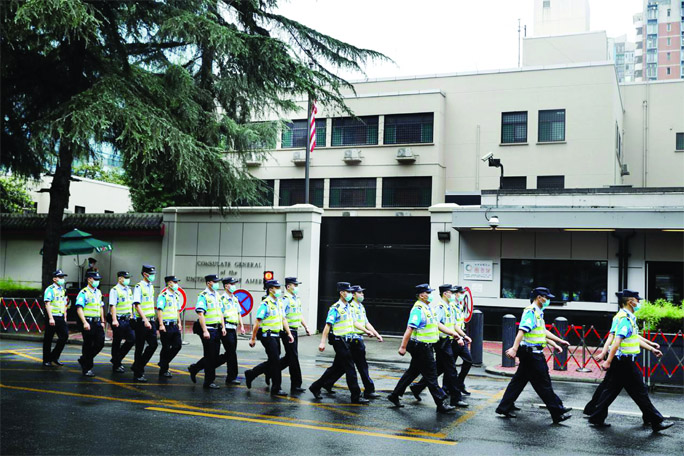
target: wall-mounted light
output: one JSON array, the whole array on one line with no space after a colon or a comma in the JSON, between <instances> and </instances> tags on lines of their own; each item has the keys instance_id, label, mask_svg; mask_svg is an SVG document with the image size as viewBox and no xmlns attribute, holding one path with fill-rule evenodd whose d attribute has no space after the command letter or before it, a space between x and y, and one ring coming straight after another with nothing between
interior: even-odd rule
<instances>
[{"instance_id":1,"label":"wall-mounted light","mask_svg":"<svg viewBox=\"0 0 684 456\"><path fill-rule=\"evenodd\" d=\"M303 230L293 230L291 231L292 235L292 238L296 240L300 240L303 239Z\"/></svg>"},{"instance_id":2,"label":"wall-mounted light","mask_svg":"<svg viewBox=\"0 0 684 456\"><path fill-rule=\"evenodd\" d=\"M436 234L438 235L438 240L444 242L446 242L450 241L451 237L451 233L448 231L440 231Z\"/></svg>"}]
</instances>

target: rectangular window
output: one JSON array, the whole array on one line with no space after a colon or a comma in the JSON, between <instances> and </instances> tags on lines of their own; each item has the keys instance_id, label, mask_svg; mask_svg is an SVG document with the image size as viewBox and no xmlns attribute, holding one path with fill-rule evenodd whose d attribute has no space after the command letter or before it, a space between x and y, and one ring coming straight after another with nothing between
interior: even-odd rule
<instances>
[{"instance_id":1,"label":"rectangular window","mask_svg":"<svg viewBox=\"0 0 684 456\"><path fill-rule=\"evenodd\" d=\"M676 133L676 150L680 151L684 151L684 132L680 132Z\"/></svg>"},{"instance_id":2,"label":"rectangular window","mask_svg":"<svg viewBox=\"0 0 684 456\"><path fill-rule=\"evenodd\" d=\"M538 142L550 142L565 141L565 112L564 108L559 110L547 110L539 111Z\"/></svg>"},{"instance_id":3,"label":"rectangular window","mask_svg":"<svg viewBox=\"0 0 684 456\"><path fill-rule=\"evenodd\" d=\"M666 40L667 47L668 46L672 45L671 44L671 38L668 37Z\"/></svg>"},{"instance_id":4,"label":"rectangular window","mask_svg":"<svg viewBox=\"0 0 684 456\"><path fill-rule=\"evenodd\" d=\"M433 113L422 113L418 114L411 114L389 115L385 116L384 129L384 144L400 144L429 143L433 143L433 123L434 117Z\"/></svg>"},{"instance_id":5,"label":"rectangular window","mask_svg":"<svg viewBox=\"0 0 684 456\"><path fill-rule=\"evenodd\" d=\"M669 75L671 74L671 69L672 68L668 67L666 69L666 74Z\"/></svg>"},{"instance_id":6,"label":"rectangular window","mask_svg":"<svg viewBox=\"0 0 684 456\"><path fill-rule=\"evenodd\" d=\"M553 301L562 301L607 302L607 278L608 268L607 261L581 260L549 260L527 259L501 259L501 297L528 300L532 289L542 283L551 290L556 297Z\"/></svg>"},{"instance_id":7,"label":"rectangular window","mask_svg":"<svg viewBox=\"0 0 684 456\"><path fill-rule=\"evenodd\" d=\"M366 116L358 118L334 118L332 124L332 146L376 145L378 144L378 116Z\"/></svg>"},{"instance_id":8,"label":"rectangular window","mask_svg":"<svg viewBox=\"0 0 684 456\"><path fill-rule=\"evenodd\" d=\"M281 136L281 148L306 148L308 135L307 128L307 119L302 119L300 120L295 120L287 124L283 129ZM316 147L326 147L326 119L316 119Z\"/></svg>"},{"instance_id":9,"label":"rectangular window","mask_svg":"<svg viewBox=\"0 0 684 456\"><path fill-rule=\"evenodd\" d=\"M305 181L302 179L285 179L280 180L279 199L279 205L284 206L290 206L296 204L303 204L305 201ZM310 179L309 198L309 203L319 207L323 207L323 199L324 179Z\"/></svg>"},{"instance_id":10,"label":"rectangular window","mask_svg":"<svg viewBox=\"0 0 684 456\"><path fill-rule=\"evenodd\" d=\"M651 23L647 24L647 34L657 34L657 24L649 24Z\"/></svg>"},{"instance_id":11,"label":"rectangular window","mask_svg":"<svg viewBox=\"0 0 684 456\"><path fill-rule=\"evenodd\" d=\"M666 53L666 58L668 61L671 60L671 53L669 52Z\"/></svg>"},{"instance_id":12,"label":"rectangular window","mask_svg":"<svg viewBox=\"0 0 684 456\"><path fill-rule=\"evenodd\" d=\"M527 142L527 117L528 115L526 111L522 111L518 112L508 112L502 113L501 144L518 143L523 143Z\"/></svg>"},{"instance_id":13,"label":"rectangular window","mask_svg":"<svg viewBox=\"0 0 684 456\"><path fill-rule=\"evenodd\" d=\"M551 4L551 1L549 0L544 0L543 3L543 8L550 8Z\"/></svg>"},{"instance_id":14,"label":"rectangular window","mask_svg":"<svg viewBox=\"0 0 684 456\"><path fill-rule=\"evenodd\" d=\"M657 61L657 51L648 51L647 54L647 63L656 63Z\"/></svg>"},{"instance_id":15,"label":"rectangular window","mask_svg":"<svg viewBox=\"0 0 684 456\"><path fill-rule=\"evenodd\" d=\"M655 37L648 37L647 40L647 49L656 49L657 47L657 38Z\"/></svg>"},{"instance_id":16,"label":"rectangular window","mask_svg":"<svg viewBox=\"0 0 684 456\"><path fill-rule=\"evenodd\" d=\"M114 213L114 211L108 210L104 210L104 213Z\"/></svg>"},{"instance_id":17,"label":"rectangular window","mask_svg":"<svg viewBox=\"0 0 684 456\"><path fill-rule=\"evenodd\" d=\"M376 178L335 178L330 180L330 196L329 205L332 208L349 207L376 207Z\"/></svg>"},{"instance_id":18,"label":"rectangular window","mask_svg":"<svg viewBox=\"0 0 684 456\"><path fill-rule=\"evenodd\" d=\"M503 189L526 189L526 176L508 176L503 178Z\"/></svg>"},{"instance_id":19,"label":"rectangular window","mask_svg":"<svg viewBox=\"0 0 684 456\"><path fill-rule=\"evenodd\" d=\"M537 189L560 189L564 188L564 176L537 176Z\"/></svg>"},{"instance_id":20,"label":"rectangular window","mask_svg":"<svg viewBox=\"0 0 684 456\"><path fill-rule=\"evenodd\" d=\"M672 27L671 28L671 23L669 23L666 25L666 29L669 33L671 31Z\"/></svg>"},{"instance_id":21,"label":"rectangular window","mask_svg":"<svg viewBox=\"0 0 684 456\"><path fill-rule=\"evenodd\" d=\"M85 213L86 211L85 207L81 206L75 206L74 211L76 213Z\"/></svg>"},{"instance_id":22,"label":"rectangular window","mask_svg":"<svg viewBox=\"0 0 684 456\"><path fill-rule=\"evenodd\" d=\"M432 186L431 177L389 177L383 178L382 191L382 207L427 207L431 206Z\"/></svg>"}]
</instances>

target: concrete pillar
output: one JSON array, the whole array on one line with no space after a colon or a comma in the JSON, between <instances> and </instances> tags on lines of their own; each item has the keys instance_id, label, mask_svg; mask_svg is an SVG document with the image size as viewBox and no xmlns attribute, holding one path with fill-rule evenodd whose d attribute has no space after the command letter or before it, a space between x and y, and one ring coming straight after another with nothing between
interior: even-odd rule
<instances>
[{"instance_id":1,"label":"concrete pillar","mask_svg":"<svg viewBox=\"0 0 684 456\"><path fill-rule=\"evenodd\" d=\"M430 234L430 284L434 286L445 283L457 284L460 282L459 271L459 232L452 228L453 210L459 206L455 204L438 204L429 207L431 221ZM438 240L439 232L449 233L449 240Z\"/></svg>"},{"instance_id":2,"label":"concrete pillar","mask_svg":"<svg viewBox=\"0 0 684 456\"><path fill-rule=\"evenodd\" d=\"M517 332L516 323L516 317L510 314L505 314L502 319L502 367L515 367L515 359L509 359L504 352L513 346Z\"/></svg>"}]
</instances>

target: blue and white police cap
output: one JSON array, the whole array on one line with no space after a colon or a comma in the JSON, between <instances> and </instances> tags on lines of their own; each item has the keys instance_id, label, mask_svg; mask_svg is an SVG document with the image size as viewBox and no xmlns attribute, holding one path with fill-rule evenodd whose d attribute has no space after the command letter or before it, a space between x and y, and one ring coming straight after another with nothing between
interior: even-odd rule
<instances>
[{"instance_id":1,"label":"blue and white police cap","mask_svg":"<svg viewBox=\"0 0 684 456\"><path fill-rule=\"evenodd\" d=\"M205 282L219 282L221 279L215 274L209 274L209 275L204 276Z\"/></svg>"},{"instance_id":2,"label":"blue and white police cap","mask_svg":"<svg viewBox=\"0 0 684 456\"><path fill-rule=\"evenodd\" d=\"M338 282L337 285L337 290L340 291L352 291L351 286L349 282Z\"/></svg>"},{"instance_id":3,"label":"blue and white police cap","mask_svg":"<svg viewBox=\"0 0 684 456\"><path fill-rule=\"evenodd\" d=\"M152 265L143 265L142 268L142 273L155 274L156 272L156 267Z\"/></svg>"},{"instance_id":4,"label":"blue and white police cap","mask_svg":"<svg viewBox=\"0 0 684 456\"><path fill-rule=\"evenodd\" d=\"M443 284L443 285L438 286L440 295L447 291L453 291L453 286L450 284Z\"/></svg>"},{"instance_id":5,"label":"blue and white police cap","mask_svg":"<svg viewBox=\"0 0 684 456\"><path fill-rule=\"evenodd\" d=\"M280 282L277 280L268 280L264 282L264 289L268 290L267 289L276 287L280 287L282 286Z\"/></svg>"},{"instance_id":6,"label":"blue and white police cap","mask_svg":"<svg viewBox=\"0 0 684 456\"><path fill-rule=\"evenodd\" d=\"M434 291L434 289L430 288L429 284L420 284L415 287L416 292L414 293L418 294L425 293L430 293Z\"/></svg>"},{"instance_id":7,"label":"blue and white police cap","mask_svg":"<svg viewBox=\"0 0 684 456\"><path fill-rule=\"evenodd\" d=\"M624 298L634 298L638 300L642 300L643 299L639 296L639 292L627 289L623 289L621 293Z\"/></svg>"},{"instance_id":8,"label":"blue and white police cap","mask_svg":"<svg viewBox=\"0 0 684 456\"><path fill-rule=\"evenodd\" d=\"M533 302L536 297L539 296L547 297L547 298L551 299L555 298L555 295L551 294L550 290L548 288L544 287L537 287L532 290L530 294L530 302Z\"/></svg>"},{"instance_id":9,"label":"blue and white police cap","mask_svg":"<svg viewBox=\"0 0 684 456\"><path fill-rule=\"evenodd\" d=\"M364 288L359 285L355 285L351 286L351 291L355 293L357 292L361 292L365 291L365 288Z\"/></svg>"},{"instance_id":10,"label":"blue and white police cap","mask_svg":"<svg viewBox=\"0 0 684 456\"><path fill-rule=\"evenodd\" d=\"M55 270L52 275L54 277L64 277L69 276L60 269Z\"/></svg>"},{"instance_id":11,"label":"blue and white police cap","mask_svg":"<svg viewBox=\"0 0 684 456\"><path fill-rule=\"evenodd\" d=\"M96 271L90 271L85 274L86 279L91 278L92 278L95 280L99 280L101 279L101 275Z\"/></svg>"}]
</instances>

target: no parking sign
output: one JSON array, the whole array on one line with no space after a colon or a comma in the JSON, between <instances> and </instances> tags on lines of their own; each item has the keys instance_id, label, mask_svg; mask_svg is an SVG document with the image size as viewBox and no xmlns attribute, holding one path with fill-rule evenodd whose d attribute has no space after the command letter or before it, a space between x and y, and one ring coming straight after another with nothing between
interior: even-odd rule
<instances>
[{"instance_id":1,"label":"no parking sign","mask_svg":"<svg viewBox=\"0 0 684 456\"><path fill-rule=\"evenodd\" d=\"M238 299L241 309L241 316L244 317L250 313L252 309L254 304L254 300L252 296L248 291L243 289L240 289L234 292L234 294Z\"/></svg>"},{"instance_id":2,"label":"no parking sign","mask_svg":"<svg viewBox=\"0 0 684 456\"><path fill-rule=\"evenodd\" d=\"M469 287L465 287L466 294L464 298L465 303L464 304L464 308L466 315L465 322L469 322L471 320L473 312L473 307L474 305L472 293Z\"/></svg>"}]
</instances>

